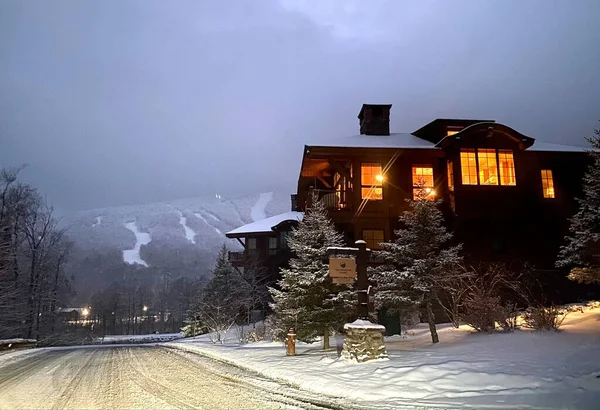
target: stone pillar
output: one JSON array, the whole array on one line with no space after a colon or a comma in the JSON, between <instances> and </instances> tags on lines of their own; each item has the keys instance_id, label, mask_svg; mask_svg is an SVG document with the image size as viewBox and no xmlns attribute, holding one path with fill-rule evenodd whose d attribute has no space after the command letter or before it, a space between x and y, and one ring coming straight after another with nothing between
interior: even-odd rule
<instances>
[{"instance_id":1,"label":"stone pillar","mask_svg":"<svg viewBox=\"0 0 600 410\"><path fill-rule=\"evenodd\" d=\"M384 343L384 337L385 327L381 325L372 323L369 321L359 319L354 322L345 324L346 335L341 356L343 359L357 362L364 362L376 359L386 359L388 357Z\"/></svg>"}]
</instances>

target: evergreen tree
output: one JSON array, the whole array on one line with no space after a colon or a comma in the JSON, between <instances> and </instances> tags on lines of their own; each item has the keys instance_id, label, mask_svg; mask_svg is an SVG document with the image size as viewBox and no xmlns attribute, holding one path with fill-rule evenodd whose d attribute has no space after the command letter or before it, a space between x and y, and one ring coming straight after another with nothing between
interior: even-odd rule
<instances>
[{"instance_id":1,"label":"evergreen tree","mask_svg":"<svg viewBox=\"0 0 600 410\"><path fill-rule=\"evenodd\" d=\"M560 267L570 267L569 279L583 283L600 283L600 129L595 129L594 136L587 139L595 150L589 152L593 162L583 178L584 184L583 188L584 196L578 200L580 206L578 211L571 220L570 235L566 237L566 245L561 247L556 265Z\"/></svg>"},{"instance_id":2,"label":"evergreen tree","mask_svg":"<svg viewBox=\"0 0 600 410\"><path fill-rule=\"evenodd\" d=\"M441 201L429 200L424 196L416 200L407 200L409 207L399 219L405 228L394 231L397 238L392 242L380 244L383 249L375 254L384 261L384 264L371 269L372 279L377 283L376 303L389 311L401 314L406 310L422 305L425 309L433 343L438 343L438 339L432 305L438 292L462 273L457 269L462 259L458 254L462 245L449 246L452 236L443 225L443 216L438 206Z\"/></svg>"},{"instance_id":3,"label":"evergreen tree","mask_svg":"<svg viewBox=\"0 0 600 410\"><path fill-rule=\"evenodd\" d=\"M290 261L290 268L280 270L282 277L278 282L279 289L271 288L269 290L273 298L272 308L281 331L295 328L299 340L309 341L320 335L323 335L323 349L329 348L329 333L345 322L349 312L353 312L354 302L350 285L333 284L329 274L327 247L345 246L343 237L335 228L327 213L326 206L313 195L312 206L307 210L303 219L292 233L288 243L294 254Z\"/></svg>"},{"instance_id":4,"label":"evergreen tree","mask_svg":"<svg viewBox=\"0 0 600 410\"><path fill-rule=\"evenodd\" d=\"M243 311L242 309L246 302L247 293L240 274L231 264L228 258L227 248L223 245L217 257L216 265L213 271L213 276L203 289L201 290L195 311L195 316L197 320L215 334L215 341L222 342L227 331L235 324L236 320Z\"/></svg>"}]
</instances>

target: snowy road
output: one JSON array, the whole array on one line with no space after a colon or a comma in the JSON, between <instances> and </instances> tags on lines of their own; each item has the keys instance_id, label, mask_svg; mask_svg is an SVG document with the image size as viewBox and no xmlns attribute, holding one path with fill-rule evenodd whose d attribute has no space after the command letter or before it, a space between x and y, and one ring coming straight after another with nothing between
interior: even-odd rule
<instances>
[{"instance_id":1,"label":"snowy road","mask_svg":"<svg viewBox=\"0 0 600 410\"><path fill-rule=\"evenodd\" d=\"M49 350L11 361L0 366L0 409L46 408L59 409L95 408L226 409L302 409L343 408L332 403L325 403L326 407L313 404L319 402L288 386L284 386L224 364L203 357L156 346L122 346L118 347L95 347Z\"/></svg>"}]
</instances>

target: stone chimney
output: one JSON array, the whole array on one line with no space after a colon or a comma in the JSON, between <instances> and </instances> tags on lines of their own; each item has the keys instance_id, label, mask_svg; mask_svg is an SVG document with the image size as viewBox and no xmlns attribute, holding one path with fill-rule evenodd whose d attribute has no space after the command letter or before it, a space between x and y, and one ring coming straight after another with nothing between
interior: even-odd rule
<instances>
[{"instance_id":1,"label":"stone chimney","mask_svg":"<svg viewBox=\"0 0 600 410\"><path fill-rule=\"evenodd\" d=\"M381 105L383 104L363 104L358 116L360 127L360 134L369 135L390 135L389 124L391 104Z\"/></svg>"}]
</instances>

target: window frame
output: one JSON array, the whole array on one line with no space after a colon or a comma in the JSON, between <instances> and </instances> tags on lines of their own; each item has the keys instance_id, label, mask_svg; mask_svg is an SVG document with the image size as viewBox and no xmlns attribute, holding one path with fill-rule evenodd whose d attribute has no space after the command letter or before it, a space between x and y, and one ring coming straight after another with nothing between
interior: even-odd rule
<instances>
[{"instance_id":1,"label":"window frame","mask_svg":"<svg viewBox=\"0 0 600 410\"><path fill-rule=\"evenodd\" d=\"M379 245L385 241L385 231L382 229L362 229L362 236L363 240L367 243L367 248L372 249L378 250L383 248ZM374 242L378 240L378 239L374 233L381 233L381 242ZM373 234L371 237L367 237L366 233Z\"/></svg>"},{"instance_id":2,"label":"window frame","mask_svg":"<svg viewBox=\"0 0 600 410\"><path fill-rule=\"evenodd\" d=\"M361 162L360 167L361 200L378 201L383 200L383 181L377 181L376 178L377 175L382 175L382 164L378 162ZM363 169L368 167L371 168L379 168L379 172L373 175L373 172L370 172L370 177L374 180L374 184L364 184L364 175ZM377 196L376 191L378 188L381 192L381 194ZM367 194L365 196L364 191L366 189Z\"/></svg>"},{"instance_id":3,"label":"window frame","mask_svg":"<svg viewBox=\"0 0 600 410\"><path fill-rule=\"evenodd\" d=\"M249 250L256 250L257 248L257 238L255 237L247 237L246 242L246 249ZM253 244L253 246L250 245Z\"/></svg>"},{"instance_id":4,"label":"window frame","mask_svg":"<svg viewBox=\"0 0 600 410\"><path fill-rule=\"evenodd\" d=\"M544 199L556 199L556 192L553 173L551 169L541 169L542 194Z\"/></svg>"},{"instance_id":5,"label":"window frame","mask_svg":"<svg viewBox=\"0 0 600 410\"><path fill-rule=\"evenodd\" d=\"M451 160L447 160L447 179L448 189L450 192L454 192L454 178L453 161Z\"/></svg>"},{"instance_id":6,"label":"window frame","mask_svg":"<svg viewBox=\"0 0 600 410\"><path fill-rule=\"evenodd\" d=\"M418 200L416 193L422 189L428 194L424 197L429 200L435 200L435 182L432 164L413 164L411 168L411 178L412 186L413 200ZM418 185L415 180L415 176L420 176L414 172L417 169L423 169L431 170L431 185L427 185L423 184L422 186ZM422 176L429 176L429 174L422 174ZM430 193L426 191L428 189L430 189Z\"/></svg>"},{"instance_id":7,"label":"window frame","mask_svg":"<svg viewBox=\"0 0 600 410\"><path fill-rule=\"evenodd\" d=\"M461 177L461 185L484 186L499 186L508 187L517 185L516 170L514 156L514 150L509 149L487 148L461 148L459 152ZM483 160L479 155L481 150L485 155L486 161L489 165L491 151L494 151L493 161L495 161L495 175L496 183L482 183L481 166ZM503 154L504 163L508 163L508 159L510 156L512 168L501 168L500 154ZM503 183L504 177L501 172L502 169L508 169L509 184ZM464 163L469 160L474 159L475 164L472 167ZM468 182L465 182L465 175L469 175ZM475 181L472 180L474 175L476 176ZM463 172L466 169L468 173ZM473 170L476 170L473 176Z\"/></svg>"}]
</instances>

